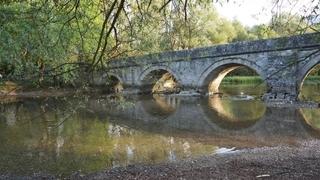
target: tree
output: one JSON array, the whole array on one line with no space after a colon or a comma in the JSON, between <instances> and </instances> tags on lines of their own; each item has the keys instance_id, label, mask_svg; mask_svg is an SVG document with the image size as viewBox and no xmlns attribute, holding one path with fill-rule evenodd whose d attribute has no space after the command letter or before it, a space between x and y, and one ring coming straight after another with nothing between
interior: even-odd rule
<instances>
[{"instance_id":1,"label":"tree","mask_svg":"<svg viewBox=\"0 0 320 180\"><path fill-rule=\"evenodd\" d=\"M297 17L288 16L276 12L271 25L261 25L250 28L245 27L237 21L231 22L219 16L210 0L203 0L199 1L193 0L149 0L145 1L129 0L114 0L110 1L102 0L95 1L85 0L55 1L39 0L6 0L0 2L0 73L4 75L6 79L25 79L39 85L45 82L56 81L60 83L73 84L77 78L79 70L94 71L98 68L104 68L110 60L120 57L132 56L169 50L189 49L194 47L248 40L274 37L292 34L302 24L308 26L306 33L317 28L319 6L315 5L312 12L305 16L303 21Z\"/></svg>"}]
</instances>

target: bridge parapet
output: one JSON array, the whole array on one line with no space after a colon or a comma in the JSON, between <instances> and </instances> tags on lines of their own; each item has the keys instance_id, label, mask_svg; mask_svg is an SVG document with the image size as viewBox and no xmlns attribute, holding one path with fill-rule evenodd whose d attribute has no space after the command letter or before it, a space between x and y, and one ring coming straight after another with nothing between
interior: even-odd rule
<instances>
[{"instance_id":1,"label":"bridge parapet","mask_svg":"<svg viewBox=\"0 0 320 180\"><path fill-rule=\"evenodd\" d=\"M312 33L308 34L294 36L277 38L262 40L249 41L245 41L227 44L217 45L205 47L195 48L188 50L169 51L165 52L151 54L140 56L115 59L110 62L110 68L120 68L130 66L140 66L144 65L161 63L166 62L179 61L194 60L206 58L213 58L246 54L267 52L276 51L281 51L297 49L315 48L320 47L320 33Z\"/></svg>"}]
</instances>

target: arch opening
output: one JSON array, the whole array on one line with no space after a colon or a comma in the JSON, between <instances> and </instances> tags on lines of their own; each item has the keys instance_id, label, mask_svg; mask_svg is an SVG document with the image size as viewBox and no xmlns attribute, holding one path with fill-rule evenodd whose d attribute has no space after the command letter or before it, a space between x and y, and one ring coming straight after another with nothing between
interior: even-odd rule
<instances>
[{"instance_id":1,"label":"arch opening","mask_svg":"<svg viewBox=\"0 0 320 180\"><path fill-rule=\"evenodd\" d=\"M300 84L299 85L299 94L298 98L301 100L306 101L313 101L320 102L320 64L316 64L318 65L313 66L304 76Z\"/></svg>"},{"instance_id":2,"label":"arch opening","mask_svg":"<svg viewBox=\"0 0 320 180\"><path fill-rule=\"evenodd\" d=\"M145 75L141 81L142 84L140 92L146 94L168 94L177 93L180 91L179 84L176 78L173 74L168 71L164 69L156 69L158 70L153 70L146 75Z\"/></svg>"},{"instance_id":3,"label":"arch opening","mask_svg":"<svg viewBox=\"0 0 320 180\"><path fill-rule=\"evenodd\" d=\"M109 75L107 78L107 87L109 87L109 91L112 93L122 93L124 89L123 86L123 85L120 79L117 77L113 75Z\"/></svg>"},{"instance_id":4,"label":"arch opening","mask_svg":"<svg viewBox=\"0 0 320 180\"><path fill-rule=\"evenodd\" d=\"M266 84L263 80L261 76L253 69L245 65L233 63L229 64L226 64L218 67L211 71L205 80L204 84L204 88L206 92L210 95L218 94L235 95L245 95L256 96L261 97L266 91Z\"/></svg>"}]
</instances>

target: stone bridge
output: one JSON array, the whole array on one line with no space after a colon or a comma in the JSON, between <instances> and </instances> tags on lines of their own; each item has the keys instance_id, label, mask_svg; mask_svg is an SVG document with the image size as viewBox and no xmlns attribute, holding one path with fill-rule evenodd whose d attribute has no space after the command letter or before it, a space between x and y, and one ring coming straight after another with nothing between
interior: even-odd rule
<instances>
[{"instance_id":1,"label":"stone bridge","mask_svg":"<svg viewBox=\"0 0 320 180\"><path fill-rule=\"evenodd\" d=\"M320 33L314 33L301 35L272 39L240 42L229 44L198 48L188 50L174 51L135 57L113 60L109 65L108 69L98 75L94 76L94 82L98 83L106 80L107 77L112 77L118 79L123 85L125 91L133 92L137 93L142 92L151 91L151 87L154 83L154 73L170 73L175 79L183 92L204 94L218 91L219 85L225 75L240 66L245 66L255 71L265 82L267 86L267 91L264 97L268 99L283 100L296 100L300 92L304 80L312 68L320 63Z\"/></svg>"}]
</instances>

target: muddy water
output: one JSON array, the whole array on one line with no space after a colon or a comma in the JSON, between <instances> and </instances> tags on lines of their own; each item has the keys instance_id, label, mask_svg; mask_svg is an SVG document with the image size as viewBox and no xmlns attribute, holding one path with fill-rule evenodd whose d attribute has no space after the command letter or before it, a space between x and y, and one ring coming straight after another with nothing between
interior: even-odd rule
<instances>
[{"instance_id":1,"label":"muddy water","mask_svg":"<svg viewBox=\"0 0 320 180\"><path fill-rule=\"evenodd\" d=\"M296 146L298 142L316 139L320 138L320 109L300 109L267 107L259 98L263 91L263 87L255 86L232 86L228 85L221 88L225 95L206 97L181 97L156 95L150 96L113 97L97 96L58 98L38 99L25 99L0 105L0 174L9 174L28 175L41 172L60 176L67 176L76 172L87 173L98 171L106 168L141 163L151 164L172 161L205 155L230 152L247 148L283 145ZM314 84L304 87L303 98L320 100L319 87Z\"/></svg>"}]
</instances>

